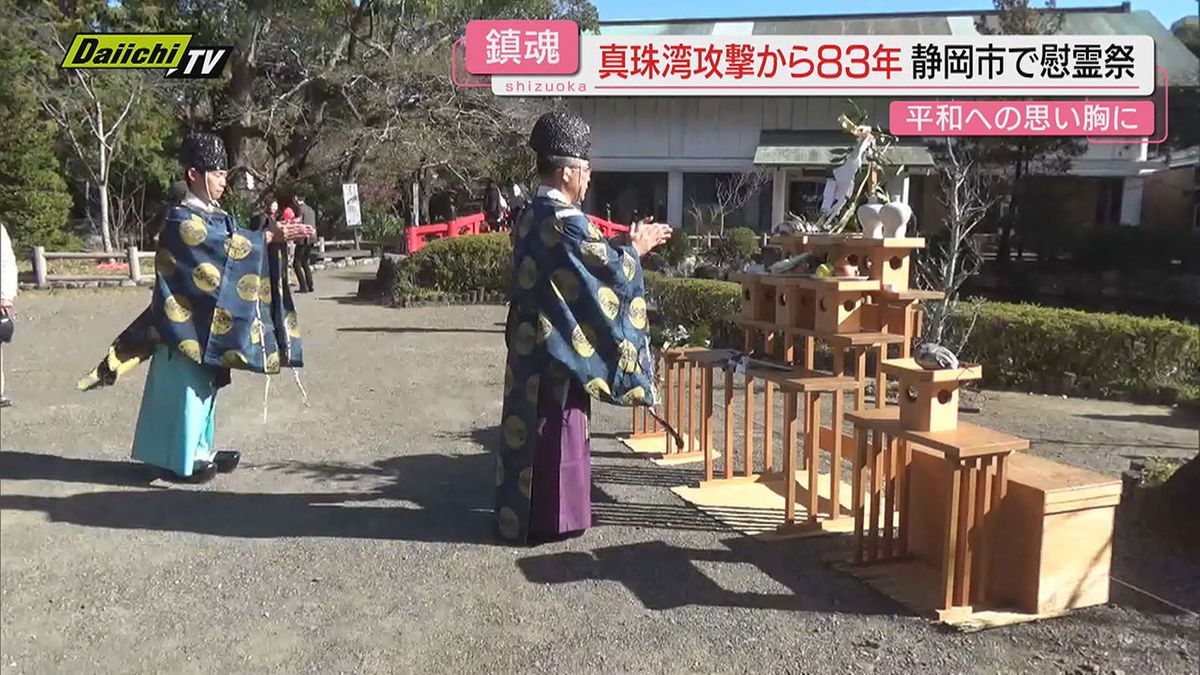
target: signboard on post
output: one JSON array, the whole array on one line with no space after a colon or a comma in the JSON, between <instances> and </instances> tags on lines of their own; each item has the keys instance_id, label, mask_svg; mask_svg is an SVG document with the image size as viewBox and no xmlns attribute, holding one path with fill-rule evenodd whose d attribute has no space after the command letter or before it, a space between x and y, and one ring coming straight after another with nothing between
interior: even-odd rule
<instances>
[{"instance_id":1,"label":"signboard on post","mask_svg":"<svg viewBox=\"0 0 1200 675\"><path fill-rule=\"evenodd\" d=\"M354 228L361 227L362 223L359 201L358 188L357 183L346 183L342 184L345 217L347 226Z\"/></svg>"}]
</instances>

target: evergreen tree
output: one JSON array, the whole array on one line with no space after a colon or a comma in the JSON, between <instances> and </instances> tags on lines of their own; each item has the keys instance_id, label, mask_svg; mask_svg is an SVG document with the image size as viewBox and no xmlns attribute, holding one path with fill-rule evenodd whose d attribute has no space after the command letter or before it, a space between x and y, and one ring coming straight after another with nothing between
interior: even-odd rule
<instances>
[{"instance_id":1,"label":"evergreen tree","mask_svg":"<svg viewBox=\"0 0 1200 675\"><path fill-rule=\"evenodd\" d=\"M43 115L27 77L34 62L31 44L14 30L15 24L5 22L0 28L0 82L6 83L0 89L0 216L18 249L24 252L36 244L58 249L75 243L66 225L72 203L54 148L55 129ZM0 14L10 16L11 2L0 0Z\"/></svg>"}]
</instances>

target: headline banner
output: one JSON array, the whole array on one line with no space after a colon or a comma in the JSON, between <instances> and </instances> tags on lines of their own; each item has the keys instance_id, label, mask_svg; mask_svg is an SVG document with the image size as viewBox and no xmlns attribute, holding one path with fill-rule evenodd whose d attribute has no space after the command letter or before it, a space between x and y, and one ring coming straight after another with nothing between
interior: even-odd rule
<instances>
[{"instance_id":1,"label":"headline banner","mask_svg":"<svg viewBox=\"0 0 1200 675\"><path fill-rule=\"evenodd\" d=\"M1155 87L1155 55L1153 38L1145 35L1065 36L965 36L943 35L785 36L583 36L579 38L579 68L573 75L548 74L534 61L524 65L521 74L493 74L490 88L501 96L804 96L839 95L874 96L1038 96L1042 97L1117 96L1151 96Z\"/></svg>"}]
</instances>

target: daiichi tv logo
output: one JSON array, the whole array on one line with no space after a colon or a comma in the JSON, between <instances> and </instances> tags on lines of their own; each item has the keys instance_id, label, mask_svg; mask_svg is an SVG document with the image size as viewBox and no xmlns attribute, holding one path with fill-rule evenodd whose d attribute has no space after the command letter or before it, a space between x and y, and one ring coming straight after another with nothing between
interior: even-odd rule
<instances>
[{"instance_id":1,"label":"daiichi tv logo","mask_svg":"<svg viewBox=\"0 0 1200 675\"><path fill-rule=\"evenodd\" d=\"M221 76L232 52L232 46L192 46L193 35L184 33L149 34L143 33L79 33L75 37L59 68L121 69L161 69L166 71L164 77L170 79L213 79Z\"/></svg>"}]
</instances>

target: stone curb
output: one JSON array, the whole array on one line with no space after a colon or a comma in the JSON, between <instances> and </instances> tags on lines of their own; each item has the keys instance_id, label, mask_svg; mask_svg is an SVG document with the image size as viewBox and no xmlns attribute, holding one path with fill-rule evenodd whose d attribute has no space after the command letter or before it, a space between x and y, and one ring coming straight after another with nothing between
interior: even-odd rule
<instances>
[{"instance_id":1,"label":"stone curb","mask_svg":"<svg viewBox=\"0 0 1200 675\"><path fill-rule=\"evenodd\" d=\"M404 296L395 300L391 305L392 307L403 308L461 305L505 305L508 301L506 294L497 292L489 293L480 290L470 292L453 294L449 293L415 296Z\"/></svg>"},{"instance_id":2,"label":"stone curb","mask_svg":"<svg viewBox=\"0 0 1200 675\"><path fill-rule=\"evenodd\" d=\"M47 288L38 288L36 284L24 282L18 284L18 289L23 292L29 291L75 289L120 288L149 287L153 285L153 279L145 279L135 282L130 279L115 278L111 280L95 281L79 281L73 282L51 281ZM318 263L311 266L314 271L338 268L375 265L379 264L381 258L375 257L368 258L347 259L325 263Z\"/></svg>"},{"instance_id":3,"label":"stone curb","mask_svg":"<svg viewBox=\"0 0 1200 675\"><path fill-rule=\"evenodd\" d=\"M330 269L360 266L376 265L380 263L381 257L370 257L366 258L331 260L323 262L315 263L310 267L315 271Z\"/></svg>"},{"instance_id":4,"label":"stone curb","mask_svg":"<svg viewBox=\"0 0 1200 675\"><path fill-rule=\"evenodd\" d=\"M150 287L154 284L152 280L142 280L135 282L130 279L112 279L114 280L65 282L59 281L50 282L47 288L40 288L31 283L18 283L18 289L23 292L34 291L73 289L123 288Z\"/></svg>"}]
</instances>

